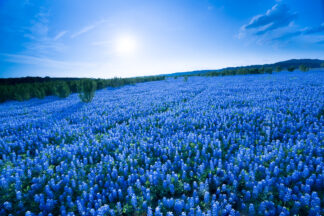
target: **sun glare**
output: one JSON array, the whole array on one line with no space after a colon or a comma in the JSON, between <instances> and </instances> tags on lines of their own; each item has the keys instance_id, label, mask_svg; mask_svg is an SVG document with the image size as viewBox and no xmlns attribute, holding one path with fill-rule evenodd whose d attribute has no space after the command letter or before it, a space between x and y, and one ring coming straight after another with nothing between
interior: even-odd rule
<instances>
[{"instance_id":1,"label":"sun glare","mask_svg":"<svg viewBox=\"0 0 324 216\"><path fill-rule=\"evenodd\" d=\"M129 35L125 35L125 36L118 37L116 41L116 51L118 55L122 55L122 56L134 54L134 53L136 50L137 44L135 38Z\"/></svg>"}]
</instances>

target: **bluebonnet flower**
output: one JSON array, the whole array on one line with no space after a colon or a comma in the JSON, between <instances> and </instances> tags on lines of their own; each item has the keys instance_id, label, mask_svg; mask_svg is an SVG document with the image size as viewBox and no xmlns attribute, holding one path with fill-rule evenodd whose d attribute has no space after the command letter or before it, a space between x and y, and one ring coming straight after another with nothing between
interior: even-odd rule
<instances>
[{"instance_id":1,"label":"bluebonnet flower","mask_svg":"<svg viewBox=\"0 0 324 216\"><path fill-rule=\"evenodd\" d=\"M10 210L12 208L12 204L9 202L7 201L3 203L4 208L8 210Z\"/></svg>"},{"instance_id":2,"label":"bluebonnet flower","mask_svg":"<svg viewBox=\"0 0 324 216\"><path fill-rule=\"evenodd\" d=\"M214 202L212 205L212 215L214 216L218 216L219 214L219 203L218 202Z\"/></svg>"},{"instance_id":3,"label":"bluebonnet flower","mask_svg":"<svg viewBox=\"0 0 324 216\"><path fill-rule=\"evenodd\" d=\"M151 207L148 207L147 212L147 216L153 216L153 212Z\"/></svg>"},{"instance_id":4,"label":"bluebonnet flower","mask_svg":"<svg viewBox=\"0 0 324 216\"><path fill-rule=\"evenodd\" d=\"M19 103L9 102L0 105L0 156L0 196L8 195L7 202L0 211L1 215L20 215L29 210L26 214L99 215L117 215L139 211L154 215L170 214L177 215L236 215L240 213L271 215L304 214L311 215L321 214L321 195L324 181L320 134L323 117L319 115L323 98L321 86L322 74L312 72L291 80L287 85L287 75L275 75L276 83L263 77L250 75L241 77L194 77L185 85L177 80L171 80L126 86L117 90L100 90L96 95L97 99L86 106L79 106L77 95L72 95L64 101L48 98L38 102L30 101Z\"/></svg>"},{"instance_id":5,"label":"bluebonnet flower","mask_svg":"<svg viewBox=\"0 0 324 216\"><path fill-rule=\"evenodd\" d=\"M176 200L175 202L174 209L176 214L179 215L180 215L184 207L184 202L180 200Z\"/></svg>"},{"instance_id":6,"label":"bluebonnet flower","mask_svg":"<svg viewBox=\"0 0 324 216\"><path fill-rule=\"evenodd\" d=\"M135 195L132 195L131 199L131 203L134 208L136 208L137 204L137 199Z\"/></svg>"},{"instance_id":7,"label":"bluebonnet flower","mask_svg":"<svg viewBox=\"0 0 324 216\"><path fill-rule=\"evenodd\" d=\"M17 200L21 200L22 199L22 195L21 191L17 191L16 194L16 196Z\"/></svg>"},{"instance_id":8,"label":"bluebonnet flower","mask_svg":"<svg viewBox=\"0 0 324 216\"><path fill-rule=\"evenodd\" d=\"M209 203L210 197L209 193L207 190L204 195L204 201L207 205Z\"/></svg>"},{"instance_id":9,"label":"bluebonnet flower","mask_svg":"<svg viewBox=\"0 0 324 216\"><path fill-rule=\"evenodd\" d=\"M34 214L32 212L28 211L26 211L25 216L33 216Z\"/></svg>"},{"instance_id":10,"label":"bluebonnet flower","mask_svg":"<svg viewBox=\"0 0 324 216\"><path fill-rule=\"evenodd\" d=\"M251 203L249 206L249 214L250 216L254 216L255 214L255 209L253 204Z\"/></svg>"},{"instance_id":11,"label":"bluebonnet flower","mask_svg":"<svg viewBox=\"0 0 324 216\"><path fill-rule=\"evenodd\" d=\"M172 195L173 194L175 193L175 189L173 184L171 184L169 185L169 189Z\"/></svg>"},{"instance_id":12,"label":"bluebonnet flower","mask_svg":"<svg viewBox=\"0 0 324 216\"><path fill-rule=\"evenodd\" d=\"M158 216L162 216L162 214L159 207L156 207L155 211L155 215Z\"/></svg>"}]
</instances>

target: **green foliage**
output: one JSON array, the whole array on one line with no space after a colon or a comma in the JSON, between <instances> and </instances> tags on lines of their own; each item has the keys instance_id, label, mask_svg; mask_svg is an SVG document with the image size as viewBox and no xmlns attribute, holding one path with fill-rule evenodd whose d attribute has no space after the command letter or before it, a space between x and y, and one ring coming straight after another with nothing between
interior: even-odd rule
<instances>
[{"instance_id":1,"label":"green foliage","mask_svg":"<svg viewBox=\"0 0 324 216\"><path fill-rule=\"evenodd\" d=\"M31 98L30 92L29 85L17 85L16 90L14 94L14 99L18 101L22 101L27 100Z\"/></svg>"},{"instance_id":2,"label":"green foliage","mask_svg":"<svg viewBox=\"0 0 324 216\"><path fill-rule=\"evenodd\" d=\"M33 96L38 97L36 98L42 99L46 96L44 88L34 88L33 91Z\"/></svg>"},{"instance_id":3,"label":"green foliage","mask_svg":"<svg viewBox=\"0 0 324 216\"><path fill-rule=\"evenodd\" d=\"M295 69L295 67L291 66L286 69L290 72L293 72Z\"/></svg>"},{"instance_id":4,"label":"green foliage","mask_svg":"<svg viewBox=\"0 0 324 216\"><path fill-rule=\"evenodd\" d=\"M94 96L95 92L97 88L97 84L94 80L88 79L84 79L86 80L82 80L80 84L80 91L79 96L82 102L87 102L85 103L91 102Z\"/></svg>"},{"instance_id":5,"label":"green foliage","mask_svg":"<svg viewBox=\"0 0 324 216\"><path fill-rule=\"evenodd\" d=\"M105 84L104 80L101 79L97 81L97 89L99 90L105 88Z\"/></svg>"},{"instance_id":6,"label":"green foliage","mask_svg":"<svg viewBox=\"0 0 324 216\"><path fill-rule=\"evenodd\" d=\"M202 74L200 75L211 76L219 76L236 75L240 75L253 74L257 74L272 73L272 68L270 67L264 68L266 67L252 67L250 68L243 68L227 69L219 71L211 71L207 73Z\"/></svg>"},{"instance_id":7,"label":"green foliage","mask_svg":"<svg viewBox=\"0 0 324 216\"><path fill-rule=\"evenodd\" d=\"M45 94L46 96L51 95L55 95L56 90L56 86L54 82L49 82L43 85L43 90L44 88Z\"/></svg>"},{"instance_id":8,"label":"green foliage","mask_svg":"<svg viewBox=\"0 0 324 216\"><path fill-rule=\"evenodd\" d=\"M55 95L61 98L65 98L69 96L71 92L70 93L70 89L66 82L59 82L56 87Z\"/></svg>"},{"instance_id":9,"label":"green foliage","mask_svg":"<svg viewBox=\"0 0 324 216\"><path fill-rule=\"evenodd\" d=\"M290 60L292 61L280 62L280 64L261 65L251 66L241 67L231 68L227 68L220 70L212 70L204 71L200 73L196 73L187 75L185 76L220 76L237 75L258 74L266 74L264 73L272 74L273 70L277 71L275 72L279 72L285 69L286 69L291 72L293 71L300 66L301 62L304 67L306 72L309 68L318 68L320 64L321 63L317 62L321 60L316 60L316 62L309 62L309 60L302 61L296 60L297 61ZM322 63L321 66L324 67L324 63Z\"/></svg>"},{"instance_id":10,"label":"green foliage","mask_svg":"<svg viewBox=\"0 0 324 216\"><path fill-rule=\"evenodd\" d=\"M11 97L12 99L12 96L8 94L10 94L11 93L10 88L10 86L0 86L0 102L3 102L10 99Z\"/></svg>"},{"instance_id":11,"label":"green foliage","mask_svg":"<svg viewBox=\"0 0 324 216\"><path fill-rule=\"evenodd\" d=\"M264 72L270 74L272 74L273 70L273 68L272 67L268 67L264 69Z\"/></svg>"},{"instance_id":12,"label":"green foliage","mask_svg":"<svg viewBox=\"0 0 324 216\"><path fill-rule=\"evenodd\" d=\"M275 72L279 72L282 71L282 67L281 66L277 66L275 70L277 71Z\"/></svg>"},{"instance_id":13,"label":"green foliage","mask_svg":"<svg viewBox=\"0 0 324 216\"><path fill-rule=\"evenodd\" d=\"M71 92L73 93L77 92L79 87L80 83L79 81L68 81L67 83L69 87Z\"/></svg>"},{"instance_id":14,"label":"green foliage","mask_svg":"<svg viewBox=\"0 0 324 216\"><path fill-rule=\"evenodd\" d=\"M23 78L16 78L0 79L0 102L4 102L8 100L14 100L23 101L32 98L36 97L41 99L46 96L55 95L64 98L70 95L70 93L76 93L80 91L80 85L84 79L70 78L51 78L47 77L43 78L39 77L25 77ZM96 89L102 89L106 87L119 87L125 85L130 85L143 82L163 80L166 78L163 76L148 76L146 77L124 78L102 79L91 79L96 85Z\"/></svg>"},{"instance_id":15,"label":"green foliage","mask_svg":"<svg viewBox=\"0 0 324 216\"><path fill-rule=\"evenodd\" d=\"M321 66L323 69L324 67L324 63L321 63L320 67Z\"/></svg>"},{"instance_id":16,"label":"green foliage","mask_svg":"<svg viewBox=\"0 0 324 216\"><path fill-rule=\"evenodd\" d=\"M302 72L306 72L310 69L308 67L304 65L300 65L299 68Z\"/></svg>"}]
</instances>

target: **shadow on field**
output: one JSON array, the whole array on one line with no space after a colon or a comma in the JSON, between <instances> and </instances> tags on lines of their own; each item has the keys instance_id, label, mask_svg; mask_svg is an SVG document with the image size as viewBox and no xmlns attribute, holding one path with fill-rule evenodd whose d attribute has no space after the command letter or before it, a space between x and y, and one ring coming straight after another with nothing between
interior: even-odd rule
<instances>
[{"instance_id":1,"label":"shadow on field","mask_svg":"<svg viewBox=\"0 0 324 216\"><path fill-rule=\"evenodd\" d=\"M68 117L72 114L79 111L81 108L87 104L80 101L76 103L75 103L60 110L55 113L52 114L52 118L59 121L60 120L64 119Z\"/></svg>"}]
</instances>

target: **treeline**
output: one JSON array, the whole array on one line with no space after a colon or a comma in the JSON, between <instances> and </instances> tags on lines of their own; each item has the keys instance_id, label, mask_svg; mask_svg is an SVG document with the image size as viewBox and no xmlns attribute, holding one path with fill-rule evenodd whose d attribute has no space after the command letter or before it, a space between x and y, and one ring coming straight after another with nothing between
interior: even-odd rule
<instances>
[{"instance_id":1,"label":"treeline","mask_svg":"<svg viewBox=\"0 0 324 216\"><path fill-rule=\"evenodd\" d=\"M199 70L184 72L179 72L166 75L167 76L177 77L190 76L203 76L207 74L214 74L217 76L225 75L248 74L253 73L260 74L270 72L270 67L274 71L279 71L284 70L293 71L298 68L303 71L307 70L311 68L324 68L324 60L316 59L293 59L285 61L277 62L272 64L254 65L235 67L229 67L221 69L213 70Z\"/></svg>"},{"instance_id":2,"label":"treeline","mask_svg":"<svg viewBox=\"0 0 324 216\"><path fill-rule=\"evenodd\" d=\"M286 71L292 72L298 68L294 66L289 66L286 68L282 68L281 66L277 66L275 67L249 67L233 68L229 68L221 70L210 71L197 74L187 75L184 76L190 76L218 76L237 75L257 74L272 74L275 70L275 72L279 72L283 70L288 70ZM299 70L306 72L310 69L309 68L308 66L301 64L303 65L299 65Z\"/></svg>"},{"instance_id":3,"label":"treeline","mask_svg":"<svg viewBox=\"0 0 324 216\"><path fill-rule=\"evenodd\" d=\"M81 78L52 78L47 76L45 77L34 77L26 76L28 77L12 78L0 78L0 85L10 85L26 83L38 83L56 81L69 81L78 80Z\"/></svg>"},{"instance_id":4,"label":"treeline","mask_svg":"<svg viewBox=\"0 0 324 216\"><path fill-rule=\"evenodd\" d=\"M237 75L254 74L262 74L267 73L271 74L273 71L274 70L270 67L268 68L247 68L231 69L227 69L220 71L213 71L203 74L206 76L220 76L233 75Z\"/></svg>"},{"instance_id":5,"label":"treeline","mask_svg":"<svg viewBox=\"0 0 324 216\"><path fill-rule=\"evenodd\" d=\"M34 78L32 77L24 78L20 78L2 79L0 85L0 103L9 100L14 100L21 101L28 100L31 98L38 98L42 99L46 96L57 96L62 98L66 98L72 93L80 93L80 97L82 101L88 102L90 94L90 100L92 99L95 90L99 90L108 87L118 87L126 85L134 84L143 82L163 80L166 78L163 76L149 76L145 77L125 78L101 79L88 79L66 78L43 78L39 79L39 77ZM40 80L39 82L35 82L35 80Z\"/></svg>"}]
</instances>

